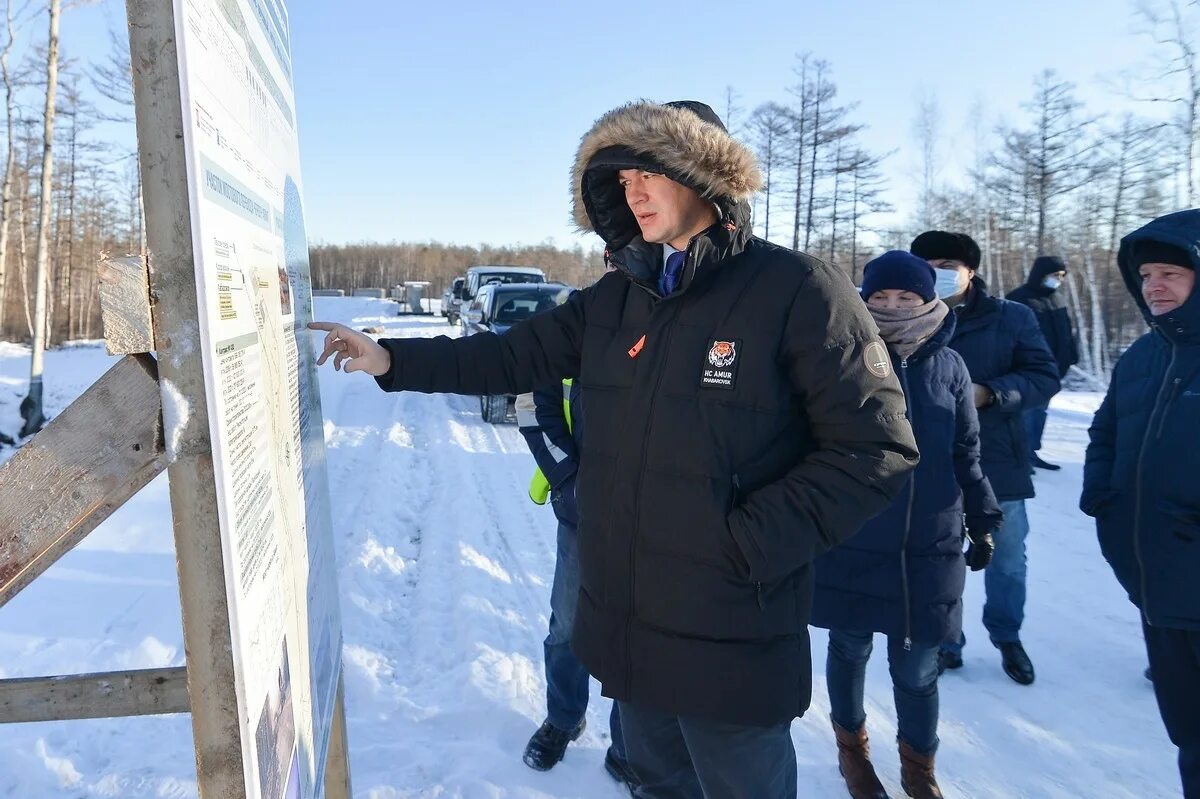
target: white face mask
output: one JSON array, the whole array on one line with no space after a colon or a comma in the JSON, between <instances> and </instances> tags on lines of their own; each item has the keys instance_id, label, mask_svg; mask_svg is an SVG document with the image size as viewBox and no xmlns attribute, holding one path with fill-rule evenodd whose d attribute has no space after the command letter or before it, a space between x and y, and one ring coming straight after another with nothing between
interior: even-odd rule
<instances>
[{"instance_id":1,"label":"white face mask","mask_svg":"<svg viewBox=\"0 0 1200 799\"><path fill-rule=\"evenodd\" d=\"M935 290L938 297L942 299L946 299L952 297L961 293L963 289L960 285L960 276L958 268L950 269L935 268Z\"/></svg>"},{"instance_id":2,"label":"white face mask","mask_svg":"<svg viewBox=\"0 0 1200 799\"><path fill-rule=\"evenodd\" d=\"M1058 277L1048 276L1043 281L1043 286L1053 291L1061 286L1061 281Z\"/></svg>"}]
</instances>

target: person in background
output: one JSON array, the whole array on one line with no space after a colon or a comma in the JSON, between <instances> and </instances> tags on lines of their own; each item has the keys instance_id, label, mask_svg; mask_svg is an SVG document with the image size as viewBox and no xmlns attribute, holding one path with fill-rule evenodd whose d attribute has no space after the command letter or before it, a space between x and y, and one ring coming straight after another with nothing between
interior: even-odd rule
<instances>
[{"instance_id":1,"label":"person in background","mask_svg":"<svg viewBox=\"0 0 1200 799\"><path fill-rule=\"evenodd\" d=\"M568 744L582 735L589 698L590 675L569 647L579 594L578 534L579 517L575 486L583 435L582 394L578 382L567 378L553 388L519 395L516 400L518 425L538 465L529 488L530 498L539 505L549 500L558 523L555 570L552 583L549 628L544 644L547 716L526 746L522 760L533 769L550 770L563 758ZM637 781L626 761L618 704L614 702L610 713L609 728L612 743L606 752L604 766L612 777L633 790Z\"/></svg>"},{"instance_id":2,"label":"person in background","mask_svg":"<svg viewBox=\"0 0 1200 799\"><path fill-rule=\"evenodd\" d=\"M1026 538L1030 530L1024 500L1034 497L1027 432L1021 415L1028 409L1044 405L1059 389L1058 369L1032 311L1024 305L989 295L986 282L978 275L981 250L964 232L928 231L915 238L909 250L936 268L936 292L956 314L956 328L949 346L961 355L973 382L974 401L979 417L982 467L1000 503L1005 523L995 535L995 553L985 572L986 599L982 620L993 644L1000 650L1003 671L1018 684L1027 685L1035 680L1035 669L1020 639L1026 600ZM943 644L939 660L939 670L961 668L965 634L958 641Z\"/></svg>"},{"instance_id":3,"label":"person in background","mask_svg":"<svg viewBox=\"0 0 1200 799\"><path fill-rule=\"evenodd\" d=\"M940 643L959 640L966 566L977 572L987 565L993 550L992 533L1001 525L1002 513L979 463L979 426L970 376L961 357L947 346L955 331L956 318L935 294L935 271L927 262L907 252L893 250L866 264L861 292L879 328L907 399L908 414L922 459L895 501L850 539L817 559L812 625L830 629L826 673L840 769L852 799L886 799L886 793L870 762L864 705L865 670L873 647L873 633L885 633L897 715L902 787L911 798L941 799L934 769L939 708L937 662ZM963 558L964 530L970 547Z\"/></svg>"},{"instance_id":4,"label":"person in background","mask_svg":"<svg viewBox=\"0 0 1200 799\"><path fill-rule=\"evenodd\" d=\"M1062 289L1067 273L1066 263L1058 256L1040 256L1034 260L1026 282L1006 295L1006 299L1024 304L1034 312L1048 346L1056 361L1060 380L1079 359L1079 348L1072 321L1068 312ZM1049 403L1029 409L1025 413L1032 467L1053 471L1059 470L1060 466L1046 461L1039 456Z\"/></svg>"},{"instance_id":5,"label":"person in background","mask_svg":"<svg viewBox=\"0 0 1200 799\"><path fill-rule=\"evenodd\" d=\"M1184 799L1200 799L1200 488L1196 479L1200 472L1200 298L1195 290L1196 271L1200 264L1200 208L1162 216L1123 238L1117 257L1121 276L1151 329L1131 345L1117 362L1105 397L1090 427L1079 508L1094 519L1102 552L1140 614L1155 695L1169 738L1176 746Z\"/></svg>"}]
</instances>

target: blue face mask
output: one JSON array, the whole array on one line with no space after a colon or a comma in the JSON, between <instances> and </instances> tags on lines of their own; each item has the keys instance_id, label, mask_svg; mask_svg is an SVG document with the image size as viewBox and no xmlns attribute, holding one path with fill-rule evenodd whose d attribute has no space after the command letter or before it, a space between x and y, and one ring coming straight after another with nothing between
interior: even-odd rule
<instances>
[{"instance_id":1,"label":"blue face mask","mask_svg":"<svg viewBox=\"0 0 1200 799\"><path fill-rule=\"evenodd\" d=\"M1061 286L1061 281L1058 277L1048 276L1043 281L1043 286L1050 290L1055 290Z\"/></svg>"},{"instance_id":2,"label":"blue face mask","mask_svg":"<svg viewBox=\"0 0 1200 799\"><path fill-rule=\"evenodd\" d=\"M947 269L935 268L935 290L938 297L942 299L946 299L961 293L962 289L959 284L960 278L959 273L957 269Z\"/></svg>"}]
</instances>

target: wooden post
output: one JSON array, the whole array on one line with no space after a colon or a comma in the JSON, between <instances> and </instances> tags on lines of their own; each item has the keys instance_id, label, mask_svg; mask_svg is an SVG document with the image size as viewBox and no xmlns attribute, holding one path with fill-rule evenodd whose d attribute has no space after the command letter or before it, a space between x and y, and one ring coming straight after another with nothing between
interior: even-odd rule
<instances>
[{"instance_id":1,"label":"wooden post","mask_svg":"<svg viewBox=\"0 0 1200 799\"><path fill-rule=\"evenodd\" d=\"M124 358L47 426L0 469L0 607L78 543L116 509L165 469L156 366L152 358L146 355Z\"/></svg>"},{"instance_id":2,"label":"wooden post","mask_svg":"<svg viewBox=\"0 0 1200 799\"><path fill-rule=\"evenodd\" d=\"M197 295L173 3L169 0L127 0L140 167L146 216L151 293L155 301L154 325L164 397L177 404L182 397L187 407L168 407L166 435L175 455L168 472L179 575L188 682L191 704L199 793L202 799L245 799L246 790L232 648L205 384L202 365Z\"/></svg>"},{"instance_id":3,"label":"wooden post","mask_svg":"<svg viewBox=\"0 0 1200 799\"><path fill-rule=\"evenodd\" d=\"M346 731L344 703L344 666L343 675L339 676L330 737L327 753L325 776L325 799L350 799L352 795L351 780L349 771L348 742Z\"/></svg>"},{"instance_id":4,"label":"wooden post","mask_svg":"<svg viewBox=\"0 0 1200 799\"><path fill-rule=\"evenodd\" d=\"M0 680L0 723L17 723L151 715L188 712L189 707L185 667L168 668L52 677L24 678Z\"/></svg>"}]
</instances>

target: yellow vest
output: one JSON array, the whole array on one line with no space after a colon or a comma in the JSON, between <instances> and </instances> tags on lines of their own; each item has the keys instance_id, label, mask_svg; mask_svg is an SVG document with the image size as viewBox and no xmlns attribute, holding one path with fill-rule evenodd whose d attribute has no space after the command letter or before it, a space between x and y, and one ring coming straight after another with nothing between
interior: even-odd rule
<instances>
[{"instance_id":1,"label":"yellow vest","mask_svg":"<svg viewBox=\"0 0 1200 799\"><path fill-rule=\"evenodd\" d=\"M547 501L550 493L551 487L540 467L535 470L529 486L529 495L532 501L539 505L544 505ZM563 412L569 431L573 431L573 425L570 406L570 396L573 379L563 379Z\"/></svg>"}]
</instances>

